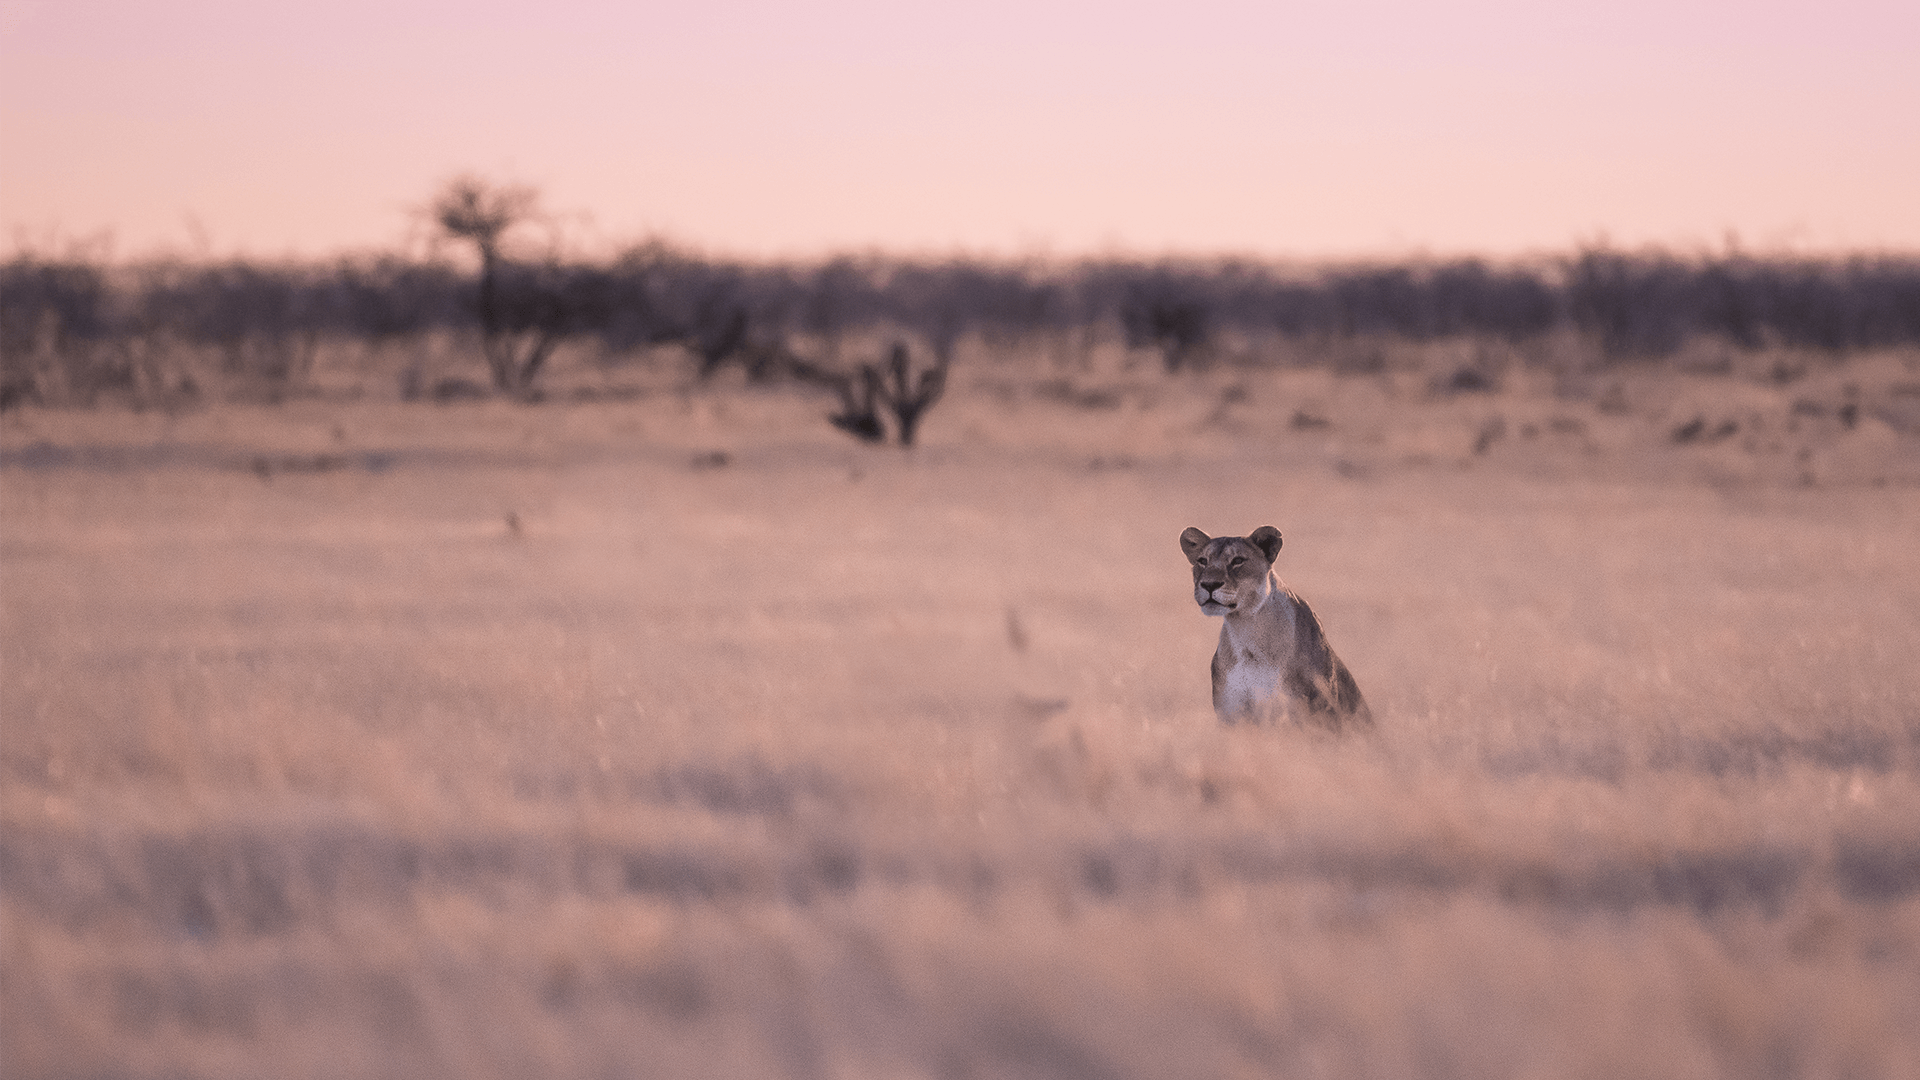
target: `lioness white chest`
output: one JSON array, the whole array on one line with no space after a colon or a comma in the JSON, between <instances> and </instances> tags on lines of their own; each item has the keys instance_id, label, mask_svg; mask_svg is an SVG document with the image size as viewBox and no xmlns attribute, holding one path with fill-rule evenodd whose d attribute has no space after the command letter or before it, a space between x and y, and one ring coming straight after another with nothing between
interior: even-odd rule
<instances>
[{"instance_id":1,"label":"lioness white chest","mask_svg":"<svg viewBox=\"0 0 1920 1080\"><path fill-rule=\"evenodd\" d=\"M1243 659L1225 668L1220 704L1226 712L1236 715L1262 713L1266 704L1279 692L1283 668L1277 664L1248 659Z\"/></svg>"},{"instance_id":2,"label":"lioness white chest","mask_svg":"<svg viewBox=\"0 0 1920 1080\"><path fill-rule=\"evenodd\" d=\"M1282 682L1296 651L1296 630L1293 610L1284 590L1272 586L1257 608L1228 617L1222 631L1217 657L1221 671L1220 708L1225 714L1264 718L1277 702L1284 702Z\"/></svg>"}]
</instances>

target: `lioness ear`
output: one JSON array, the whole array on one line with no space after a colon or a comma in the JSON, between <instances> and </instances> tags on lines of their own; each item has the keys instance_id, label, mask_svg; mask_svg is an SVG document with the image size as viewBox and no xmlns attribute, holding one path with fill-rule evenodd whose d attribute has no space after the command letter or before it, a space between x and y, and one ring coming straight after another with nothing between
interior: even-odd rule
<instances>
[{"instance_id":1,"label":"lioness ear","mask_svg":"<svg viewBox=\"0 0 1920 1080\"><path fill-rule=\"evenodd\" d=\"M1191 562L1196 556L1198 552L1210 542L1211 538L1199 529L1190 527L1184 530L1180 537L1181 548Z\"/></svg>"},{"instance_id":2,"label":"lioness ear","mask_svg":"<svg viewBox=\"0 0 1920 1080\"><path fill-rule=\"evenodd\" d=\"M1262 526L1254 531L1248 538L1251 543L1262 551L1270 564L1275 561L1282 546L1282 534L1273 526Z\"/></svg>"}]
</instances>

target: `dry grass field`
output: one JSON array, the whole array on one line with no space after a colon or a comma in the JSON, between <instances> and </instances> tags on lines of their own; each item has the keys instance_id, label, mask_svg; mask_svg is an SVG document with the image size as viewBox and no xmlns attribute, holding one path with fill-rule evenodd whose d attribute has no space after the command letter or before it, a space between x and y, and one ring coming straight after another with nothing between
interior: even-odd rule
<instances>
[{"instance_id":1,"label":"dry grass field","mask_svg":"<svg viewBox=\"0 0 1920 1080\"><path fill-rule=\"evenodd\" d=\"M790 390L637 385L598 400L433 405L327 399L163 412L13 410L0 432L0 1072L9 1078L1042 1077L1920 1077L1920 364L1883 354L1780 381L1664 368L1575 383L1515 371L1493 392L1453 393L1420 371L1039 372L1010 365L963 368L912 451L854 445ZM1193 606L1179 530L1242 533L1271 522L1286 534L1278 572L1312 602L1381 721L1368 738L1218 725L1206 697L1217 625Z\"/></svg>"}]
</instances>

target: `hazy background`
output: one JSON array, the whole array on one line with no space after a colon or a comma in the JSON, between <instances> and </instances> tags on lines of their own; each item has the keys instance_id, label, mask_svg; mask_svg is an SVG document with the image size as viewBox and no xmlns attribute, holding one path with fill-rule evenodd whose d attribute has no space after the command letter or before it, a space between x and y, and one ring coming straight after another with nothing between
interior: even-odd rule
<instances>
[{"instance_id":1,"label":"hazy background","mask_svg":"<svg viewBox=\"0 0 1920 1080\"><path fill-rule=\"evenodd\" d=\"M0 1074L31 1079L786 1077L899 1079L1920 1077L1920 176L1917 5L1497 4L1109 4L526 5L0 3L0 519ZM1365 737L1217 723L1205 676L1219 626L1194 611L1179 530L1243 533L1265 522L1286 532L1279 572L1310 601L1381 722Z\"/></svg>"},{"instance_id":2,"label":"hazy background","mask_svg":"<svg viewBox=\"0 0 1920 1080\"><path fill-rule=\"evenodd\" d=\"M1633 2L1604 5L1202 2L1181 7L1120 2L677 4L341 2L327 5L6 0L0 13L0 225L39 247L111 231L119 254L311 255L344 247L391 246L414 227L407 211L450 172L470 168L540 187L556 209L593 211L571 223L581 243L655 233L735 254L792 256L860 246L983 253L1216 250L1314 257L1442 252L1510 253L1593 241L1718 246L1729 232L1762 249L1913 248L1920 241L1919 10L1896 0L1847 0L1833 4Z\"/></svg>"}]
</instances>

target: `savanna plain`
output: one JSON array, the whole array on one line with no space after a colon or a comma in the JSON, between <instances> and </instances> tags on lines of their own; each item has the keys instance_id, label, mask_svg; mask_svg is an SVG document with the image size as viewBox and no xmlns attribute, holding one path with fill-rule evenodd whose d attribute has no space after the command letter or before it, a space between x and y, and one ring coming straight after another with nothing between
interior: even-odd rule
<instances>
[{"instance_id":1,"label":"savanna plain","mask_svg":"<svg viewBox=\"0 0 1920 1080\"><path fill-rule=\"evenodd\" d=\"M1920 357L1898 351L1814 361L1793 377L1629 368L1586 383L1515 368L1495 386L1446 384L1445 343L1347 375L1323 364L1151 374L1122 360L1073 369L964 356L914 448L861 446L821 421L828 402L730 381L638 372L618 392L566 393L563 365L546 401L430 404L342 394L165 410L16 408L0 416L0 1070L10 1077L1920 1077ZM1207 701L1217 624L1194 606L1179 531L1243 534L1265 523L1284 532L1278 574L1310 601L1379 718L1370 734L1220 725Z\"/></svg>"}]
</instances>

